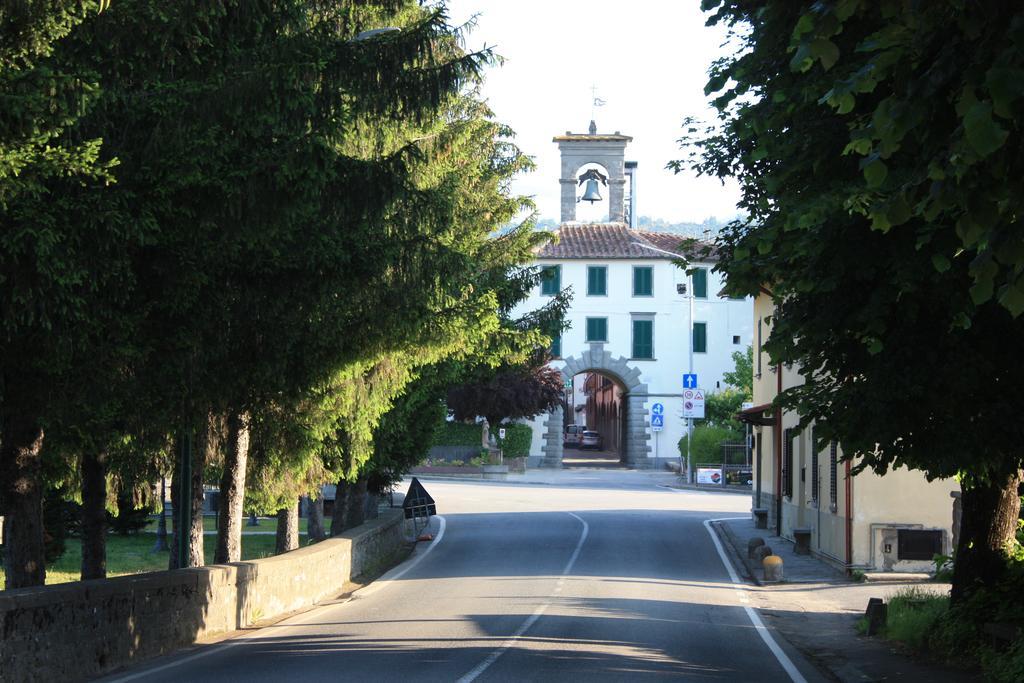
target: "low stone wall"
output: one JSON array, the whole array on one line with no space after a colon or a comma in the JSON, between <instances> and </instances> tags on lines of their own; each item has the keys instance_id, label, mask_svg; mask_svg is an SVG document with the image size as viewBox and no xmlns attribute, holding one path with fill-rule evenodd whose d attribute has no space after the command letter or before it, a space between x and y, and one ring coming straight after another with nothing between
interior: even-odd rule
<instances>
[{"instance_id":1,"label":"low stone wall","mask_svg":"<svg viewBox=\"0 0 1024 683\"><path fill-rule=\"evenodd\" d=\"M281 555L259 560L0 592L0 681L69 681L89 678L302 608L343 593L357 577L375 572L395 561L405 548L401 510L390 510L379 518L339 536Z\"/></svg>"}]
</instances>

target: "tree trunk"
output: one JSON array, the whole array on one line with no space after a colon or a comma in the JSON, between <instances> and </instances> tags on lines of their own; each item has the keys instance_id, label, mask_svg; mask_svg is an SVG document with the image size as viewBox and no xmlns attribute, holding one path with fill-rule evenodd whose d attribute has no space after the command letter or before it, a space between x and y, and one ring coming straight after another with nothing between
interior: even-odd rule
<instances>
[{"instance_id":1,"label":"tree trunk","mask_svg":"<svg viewBox=\"0 0 1024 683\"><path fill-rule=\"evenodd\" d=\"M322 540L326 537L326 530L324 524L324 502L322 494L315 500L307 498L308 504L307 537L310 542L316 542Z\"/></svg>"},{"instance_id":2,"label":"tree trunk","mask_svg":"<svg viewBox=\"0 0 1024 683\"><path fill-rule=\"evenodd\" d=\"M228 418L228 429L227 442L224 457L224 468L220 483L220 490L217 544L214 561L218 563L235 562L241 560L241 532L246 471L249 449L249 415L232 412Z\"/></svg>"},{"instance_id":3,"label":"tree trunk","mask_svg":"<svg viewBox=\"0 0 1024 683\"><path fill-rule=\"evenodd\" d=\"M107 489L106 474L107 466L105 453L97 453L91 450L82 454L81 465L82 498L81 513L81 546L82 550L81 573L81 580L106 578L106 557L107 523L106 509Z\"/></svg>"},{"instance_id":4,"label":"tree trunk","mask_svg":"<svg viewBox=\"0 0 1024 683\"><path fill-rule=\"evenodd\" d=\"M1014 540L1020 508L1018 489L1021 482L1021 472L1010 475L1005 475L1000 483L976 486L964 486L961 497L962 511L961 526L952 582L951 600L954 604L967 597L977 588L994 586L1002 577L1006 568L1007 551Z\"/></svg>"},{"instance_id":5,"label":"tree trunk","mask_svg":"<svg viewBox=\"0 0 1024 683\"><path fill-rule=\"evenodd\" d=\"M346 524L350 502L350 498L353 485L344 479L340 479L337 484L330 529L330 534L334 536L338 535L348 528Z\"/></svg>"},{"instance_id":6,"label":"tree trunk","mask_svg":"<svg viewBox=\"0 0 1024 683\"><path fill-rule=\"evenodd\" d=\"M279 510L277 514L276 551L279 554L298 548L298 505L291 505L290 507Z\"/></svg>"},{"instance_id":7,"label":"tree trunk","mask_svg":"<svg viewBox=\"0 0 1024 683\"><path fill-rule=\"evenodd\" d=\"M44 434L34 419L15 413L5 413L0 426L0 514L4 516L5 524L4 536L5 550L4 554L5 588L10 589L45 585L45 552L43 520L41 458ZM9 401L15 397L7 396Z\"/></svg>"},{"instance_id":8,"label":"tree trunk","mask_svg":"<svg viewBox=\"0 0 1024 683\"><path fill-rule=\"evenodd\" d=\"M203 505L203 472L208 450L214 446L210 419L205 419L197 431L192 451L192 470L187 495L191 509L191 527L189 531L190 550L188 567L204 566ZM173 529L172 551L169 560L169 569L178 569L178 558L175 550L179 531L177 510L182 491L179 473L172 481L172 505L175 511ZM180 463L177 463L175 472L180 473ZM179 449L175 447L175 453L180 453Z\"/></svg>"},{"instance_id":9,"label":"tree trunk","mask_svg":"<svg viewBox=\"0 0 1024 683\"><path fill-rule=\"evenodd\" d=\"M366 506L368 481L367 477L361 477L351 486L352 490L348 498L348 508L345 523L345 529L349 529L357 527L363 524L366 518L365 510Z\"/></svg>"}]
</instances>

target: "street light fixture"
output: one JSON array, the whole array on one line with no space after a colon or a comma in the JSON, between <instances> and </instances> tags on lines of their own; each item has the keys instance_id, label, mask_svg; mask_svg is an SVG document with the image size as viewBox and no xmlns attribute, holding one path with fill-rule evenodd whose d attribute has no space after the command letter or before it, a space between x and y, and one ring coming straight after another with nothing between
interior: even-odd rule
<instances>
[{"instance_id":1,"label":"street light fixture","mask_svg":"<svg viewBox=\"0 0 1024 683\"><path fill-rule=\"evenodd\" d=\"M689 329L688 350L688 373L692 375L694 371L693 362L694 308L694 303L692 275L687 273L687 281L681 288L677 285L677 292L688 300L688 325ZM691 451L693 432L693 418L687 418L687 450L685 468L685 481L690 484L691 478ZM680 254L675 253L645 244L635 240L631 245L671 256L675 258L681 258Z\"/></svg>"}]
</instances>

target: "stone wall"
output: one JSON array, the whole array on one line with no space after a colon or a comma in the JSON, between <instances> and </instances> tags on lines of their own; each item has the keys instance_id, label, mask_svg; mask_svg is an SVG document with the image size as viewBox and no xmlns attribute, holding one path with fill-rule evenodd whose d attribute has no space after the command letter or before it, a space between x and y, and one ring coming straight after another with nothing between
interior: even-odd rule
<instances>
[{"instance_id":1,"label":"stone wall","mask_svg":"<svg viewBox=\"0 0 1024 683\"><path fill-rule=\"evenodd\" d=\"M401 510L389 510L385 515L339 536L281 555L259 560L0 592L0 681L72 681L94 677L219 635L310 606L351 589L353 578L375 573L397 560L405 548Z\"/></svg>"}]
</instances>

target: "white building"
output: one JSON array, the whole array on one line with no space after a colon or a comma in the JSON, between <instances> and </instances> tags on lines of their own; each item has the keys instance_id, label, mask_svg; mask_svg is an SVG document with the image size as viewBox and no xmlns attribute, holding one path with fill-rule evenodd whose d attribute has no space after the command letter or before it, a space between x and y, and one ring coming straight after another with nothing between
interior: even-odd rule
<instances>
[{"instance_id":1,"label":"white building","mask_svg":"<svg viewBox=\"0 0 1024 683\"><path fill-rule=\"evenodd\" d=\"M678 458L677 442L686 431L682 411L683 373L696 372L701 389L711 392L721 387L723 374L733 368L732 352L745 351L752 341L752 302L748 299L733 300L717 295L723 286L708 257L690 263L699 268L692 278L672 261L682 255L682 236L631 229L626 222L575 223L577 176L584 166L603 168L610 190L609 215L616 218L634 217L635 177L632 173L628 200L624 188L624 148L631 138L620 135L597 135L593 123L589 134L568 134L554 138L562 150L562 224L554 241L537 252L536 263L545 270L542 283L521 306L526 310L536 309L557 292L571 287L573 297L568 316L570 327L553 346L553 366L563 371L566 381L574 377L571 403L578 403L587 375L598 374L612 381L618 390L605 393L616 399L617 433L603 434L606 443L615 444L622 462L635 467L650 467L661 461ZM561 467L563 425L597 419L590 409L567 416L560 408L531 422L534 433L531 456L545 466ZM664 428L661 432L650 429L650 410L657 402L664 406ZM692 304L693 336L690 340Z\"/></svg>"}]
</instances>

